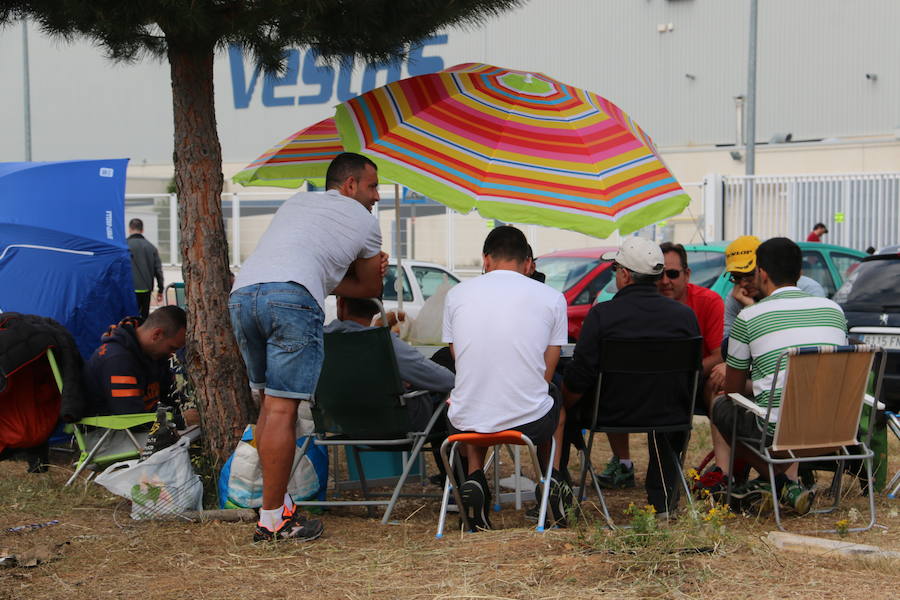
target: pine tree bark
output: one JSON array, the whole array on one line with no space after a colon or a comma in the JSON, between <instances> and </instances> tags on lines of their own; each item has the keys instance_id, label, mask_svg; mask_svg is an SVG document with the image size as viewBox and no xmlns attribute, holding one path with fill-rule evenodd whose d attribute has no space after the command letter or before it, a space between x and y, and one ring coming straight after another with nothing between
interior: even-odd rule
<instances>
[{"instance_id":1,"label":"pine tree bark","mask_svg":"<svg viewBox=\"0 0 900 600\"><path fill-rule=\"evenodd\" d=\"M168 50L172 87L174 122L174 167L178 196L179 229L188 318L187 341L187 370L196 393L207 452L215 466L223 464L234 448L246 424L255 419L245 368L233 335L228 310L230 275L227 244L221 204L223 183L221 149L217 132L214 105L213 70L214 46L198 47L196 40L183 45L170 38Z\"/></svg>"}]
</instances>

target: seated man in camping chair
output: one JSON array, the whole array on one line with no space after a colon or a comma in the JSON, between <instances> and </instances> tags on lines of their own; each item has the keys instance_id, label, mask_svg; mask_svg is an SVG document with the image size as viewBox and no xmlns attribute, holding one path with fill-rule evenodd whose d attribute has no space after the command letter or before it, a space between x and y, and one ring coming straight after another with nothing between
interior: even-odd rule
<instances>
[{"instance_id":1,"label":"seated man in camping chair","mask_svg":"<svg viewBox=\"0 0 900 600\"><path fill-rule=\"evenodd\" d=\"M185 311L176 306L167 306L155 310L142 324L135 318L129 318L111 327L101 338L102 344L93 354L85 366L84 373L85 386L93 414L106 415L143 413L154 411L160 402L171 405L175 399L171 397L173 380L169 359L171 355L185 345L186 319Z\"/></svg>"},{"instance_id":2,"label":"seated man in camping chair","mask_svg":"<svg viewBox=\"0 0 900 600\"><path fill-rule=\"evenodd\" d=\"M447 395L454 386L455 373L426 358L417 350L392 333L391 337L400 377L406 387L410 390L424 390L432 393L411 399L407 403L411 423L418 432L425 429L438 404L446 400ZM329 333L359 331L370 327L374 316L379 313L379 306L371 299L362 299L339 297L337 301L337 318L323 328L323 333Z\"/></svg>"}]
</instances>

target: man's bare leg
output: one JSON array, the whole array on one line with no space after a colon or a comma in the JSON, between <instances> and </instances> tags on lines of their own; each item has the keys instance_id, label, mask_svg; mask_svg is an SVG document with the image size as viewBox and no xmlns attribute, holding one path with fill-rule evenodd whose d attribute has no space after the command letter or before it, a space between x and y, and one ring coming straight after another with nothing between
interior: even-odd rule
<instances>
[{"instance_id":1,"label":"man's bare leg","mask_svg":"<svg viewBox=\"0 0 900 600\"><path fill-rule=\"evenodd\" d=\"M465 453L468 463L468 475L484 468L487 448L468 444L463 444L463 450Z\"/></svg>"},{"instance_id":2,"label":"man's bare leg","mask_svg":"<svg viewBox=\"0 0 900 600\"><path fill-rule=\"evenodd\" d=\"M562 454L562 447L565 423L566 421L566 408L560 407L559 421L557 427L554 432L553 437L556 444L556 451L552 467L558 471L560 469ZM552 444L546 443L538 446L538 455L542 468L546 468Z\"/></svg>"},{"instance_id":3,"label":"man's bare leg","mask_svg":"<svg viewBox=\"0 0 900 600\"><path fill-rule=\"evenodd\" d=\"M257 445L263 478L263 490L262 509L267 510L279 509L283 504L294 456L296 444L295 435L297 408L299 400L266 395L259 420L263 425L263 431L257 441Z\"/></svg>"},{"instance_id":4,"label":"man's bare leg","mask_svg":"<svg viewBox=\"0 0 900 600\"><path fill-rule=\"evenodd\" d=\"M629 433L608 433L607 435L612 453L621 460L631 460L630 456L629 437Z\"/></svg>"}]
</instances>

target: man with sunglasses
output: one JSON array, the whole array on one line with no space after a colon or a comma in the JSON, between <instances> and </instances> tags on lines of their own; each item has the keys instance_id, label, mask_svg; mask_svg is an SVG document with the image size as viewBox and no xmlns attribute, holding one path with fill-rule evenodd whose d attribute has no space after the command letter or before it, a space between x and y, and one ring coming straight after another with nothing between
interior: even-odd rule
<instances>
[{"instance_id":1,"label":"man with sunglasses","mask_svg":"<svg viewBox=\"0 0 900 600\"><path fill-rule=\"evenodd\" d=\"M723 338L727 338L733 323L738 314L743 308L753 305L762 298L762 293L756 283L756 250L762 242L757 237L748 235L736 239L726 249L726 269L730 274L730 280L734 285L732 292L725 300L725 306ZM826 293L823 287L812 278L801 275L796 285L803 291L815 297L826 297ZM724 378L724 367L721 367L722 374Z\"/></svg>"},{"instance_id":2,"label":"man with sunglasses","mask_svg":"<svg viewBox=\"0 0 900 600\"><path fill-rule=\"evenodd\" d=\"M604 260L613 260L618 291L612 300L593 306L586 318L571 360L565 371L563 392L567 411L571 407L584 417L592 411L593 405L586 401L575 407L583 397L592 400L599 373L601 339L680 339L700 336L700 329L694 312L684 305L660 294L657 285L664 269L664 255L657 243L638 237L628 237L618 250L602 255ZM637 414L629 397L670 399L678 384L670 378L648 377L635 386L629 380L627 389L620 389L623 383L613 376L605 393L620 400L614 405L602 405L603 417L606 422L655 423L661 411L667 410L667 406L655 405L652 413ZM666 453L650 451L645 485L648 501L661 514L674 508L678 498L677 490L679 465ZM614 455L604 472L614 484L606 487L631 487L635 485L633 464ZM678 449L684 440L682 432L648 434L648 448L654 448L662 435L670 446ZM611 439L611 447L614 454L618 451Z\"/></svg>"},{"instance_id":3,"label":"man with sunglasses","mask_svg":"<svg viewBox=\"0 0 900 600\"><path fill-rule=\"evenodd\" d=\"M660 246L664 259L664 267L656 286L660 294L687 306L695 313L703 340L703 369L704 385L699 388L704 397L697 396L696 406L700 414L705 414L705 406L714 393L721 389L724 382L724 369L717 371L717 378L710 377L714 366L723 362L721 351L724 306L721 297L710 289L690 283L691 270L688 266L687 253L682 245L665 242ZM634 486L634 471L629 449L629 434L619 433L606 434L615 457L598 476L598 483L607 490Z\"/></svg>"}]
</instances>

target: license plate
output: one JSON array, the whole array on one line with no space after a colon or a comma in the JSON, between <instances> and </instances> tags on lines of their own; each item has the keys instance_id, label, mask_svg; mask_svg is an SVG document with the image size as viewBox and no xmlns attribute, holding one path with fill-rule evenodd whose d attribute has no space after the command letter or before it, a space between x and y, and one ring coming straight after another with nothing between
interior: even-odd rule
<instances>
[{"instance_id":1,"label":"license plate","mask_svg":"<svg viewBox=\"0 0 900 600\"><path fill-rule=\"evenodd\" d=\"M864 334L863 339L865 343L880 346L885 349L889 349L900 350L900 335L882 334Z\"/></svg>"}]
</instances>

